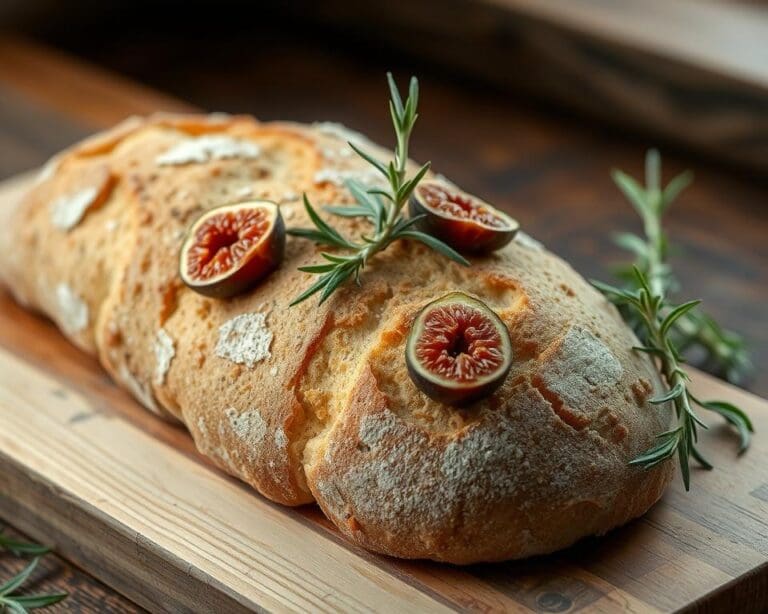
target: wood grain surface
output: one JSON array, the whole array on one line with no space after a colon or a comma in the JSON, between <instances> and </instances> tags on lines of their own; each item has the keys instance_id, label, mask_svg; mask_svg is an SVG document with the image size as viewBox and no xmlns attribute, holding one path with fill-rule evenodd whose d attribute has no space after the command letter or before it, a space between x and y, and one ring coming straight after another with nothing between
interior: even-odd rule
<instances>
[{"instance_id":1,"label":"wood grain surface","mask_svg":"<svg viewBox=\"0 0 768 614\"><path fill-rule=\"evenodd\" d=\"M590 540L558 556L524 563L461 569L381 560L356 551L354 555L417 588L436 602L459 609L496 610L522 605L539 611L613 610L621 604L667 610L679 607L741 611L756 610L766 598L766 486L742 484L728 472L729 465L748 475L761 472L754 449L735 466L727 435L717 430L715 460L725 467L721 475L695 472L696 488L711 478L696 496L669 493L669 505L604 540ZM603 133L548 114L492 91L468 92L445 83L438 76L422 79L424 107L416 139L416 157L435 159L438 169L515 213L530 230L586 273L604 278L617 253L606 238L608 231L634 225L632 213L614 191L606 175L614 163L638 174L645 144L617 134ZM670 227L687 250L676 262L690 294L703 295L711 309L756 341L758 365L765 365L766 243L765 186L693 159L699 181L670 220ZM182 66L169 85L209 108L254 112L263 117L342 120L386 142L387 129L379 67L294 48L265 48L238 68L252 79L239 78L236 86L216 87L237 78L236 71L193 70ZM136 432L196 464L201 463L186 435L150 417L107 381L94 363L69 346L48 324L16 308L5 296L0 304L0 342L15 367L43 379L86 401L97 419L127 422ZM103 124L86 112L72 115L71 103L46 94L46 80L27 79L22 89L0 60L0 140L13 148L0 147L0 173L9 174L36 165L71 140ZM37 536L60 535L50 521L34 520L17 497L5 496L0 515ZM127 82L117 81L114 90L126 93L111 97L110 116L148 111ZM340 542L315 509L280 511L339 546ZM16 54L28 53L66 69L79 65L30 45L6 40ZM92 565L87 540L78 532L61 549L72 560ZM271 506L206 466L204 470L260 506ZM761 557L746 584L726 584ZM707 586L708 598L691 602L698 588L687 569ZM768 388L767 369L760 369L753 388L764 393ZM666 157L673 171L688 166L692 160ZM123 590L119 577L101 566L101 575ZM259 95L259 83L275 83L268 96ZM343 85L355 82L354 104ZM67 508L58 517L61 524L76 512ZM135 560L145 543L136 538L133 552ZM752 488L733 498L728 488ZM98 93L93 93L86 106L98 105ZM51 493L44 488L39 510ZM672 598L663 594L670 586L677 592ZM302 94L309 88L316 93L311 100ZM217 53L227 56L228 42ZM73 523L79 531L92 525ZM59 71L47 72L54 82Z\"/></svg>"}]
</instances>

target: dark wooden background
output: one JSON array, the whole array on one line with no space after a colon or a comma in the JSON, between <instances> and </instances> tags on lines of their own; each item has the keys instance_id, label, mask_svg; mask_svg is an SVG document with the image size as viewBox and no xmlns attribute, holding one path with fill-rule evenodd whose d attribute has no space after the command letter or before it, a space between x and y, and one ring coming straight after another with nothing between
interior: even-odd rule
<instances>
[{"instance_id":1,"label":"dark wooden background","mask_svg":"<svg viewBox=\"0 0 768 614\"><path fill-rule=\"evenodd\" d=\"M722 322L745 335L751 343L757 371L743 386L763 396L768 396L768 180L752 166L740 167L671 138L650 137L638 128L598 122L557 103L529 97L464 70L459 71L367 39L363 31L345 36L331 26L317 29L258 8L248 20L194 3L188 12L177 2L172 10L151 9L148 3L138 2L143 11L109 13L78 21L23 19L16 28L60 50L102 67L103 72L61 70L51 55L35 53L7 38L0 45L0 176L6 177L37 166L58 149L131 111L176 107L174 100L125 85L110 75L117 73L205 109L252 113L263 119L338 120L387 144L390 140L384 72L392 69L401 80L418 73L422 87L421 115L411 151L418 160L432 159L435 169L515 215L526 230L567 259L586 276L610 279L612 265L624 257L609 241L611 232L640 229L633 212L611 183L608 172L617 166L639 177L646 148L661 145L667 178L687 167L695 171L697 180L670 212L667 228L679 249L672 261L684 286L680 298L703 298L707 309ZM135 606L59 559L47 557L35 588L73 591L64 609L71 611L131 611ZM0 579L22 566L20 561L1 555Z\"/></svg>"}]
</instances>

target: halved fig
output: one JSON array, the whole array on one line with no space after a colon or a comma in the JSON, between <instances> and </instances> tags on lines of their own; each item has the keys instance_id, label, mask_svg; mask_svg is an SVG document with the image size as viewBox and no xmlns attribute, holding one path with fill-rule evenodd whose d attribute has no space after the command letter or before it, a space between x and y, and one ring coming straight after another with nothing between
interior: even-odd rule
<instances>
[{"instance_id":1,"label":"halved fig","mask_svg":"<svg viewBox=\"0 0 768 614\"><path fill-rule=\"evenodd\" d=\"M267 201L249 201L219 207L208 211L195 221L182 245L180 255L180 275L183 282L198 293L217 298L231 297L247 290L279 266L283 258L285 245L285 226L277 204Z\"/></svg>"},{"instance_id":2,"label":"halved fig","mask_svg":"<svg viewBox=\"0 0 768 614\"><path fill-rule=\"evenodd\" d=\"M427 180L420 183L415 189L409 201L409 209L411 217L424 215L423 219L417 223L420 229L440 239L458 251L480 253L497 250L509 243L519 229L519 223L509 216L483 201L441 181Z\"/></svg>"},{"instance_id":3,"label":"halved fig","mask_svg":"<svg viewBox=\"0 0 768 614\"><path fill-rule=\"evenodd\" d=\"M512 365L512 347L507 327L495 312L484 303L459 292L454 292L446 295L426 305L416 316L406 343L406 361L410 377L419 389L432 399L449 405L460 406L471 403L493 393L504 381Z\"/></svg>"}]
</instances>

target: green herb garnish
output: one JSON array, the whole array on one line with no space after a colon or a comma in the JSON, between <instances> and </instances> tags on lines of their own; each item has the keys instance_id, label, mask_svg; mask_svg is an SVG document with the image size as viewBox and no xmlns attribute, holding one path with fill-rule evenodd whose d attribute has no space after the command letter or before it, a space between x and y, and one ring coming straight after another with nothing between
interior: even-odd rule
<instances>
[{"instance_id":1,"label":"green herb garnish","mask_svg":"<svg viewBox=\"0 0 768 614\"><path fill-rule=\"evenodd\" d=\"M650 150L646 157L646 188L641 187L635 180L619 170L613 171L613 179L643 219L645 238L629 233L618 234L615 239L618 245L634 254L635 260L632 264L618 268L617 274L632 288L639 289L633 270L635 266L647 276L650 287L657 293L668 294L677 290L679 286L667 263L669 243L662 227L662 216L681 191L691 183L693 177L690 172L684 172L673 179L663 190L660 186L660 159L657 150ZM702 363L708 370L736 384L753 368L744 340L737 334L723 328L710 316L697 308L689 311L676 321L670 332L678 349L682 352L697 349L704 355ZM635 329L639 323L638 318L628 310L624 310L625 317Z\"/></svg>"},{"instance_id":2,"label":"green herb garnish","mask_svg":"<svg viewBox=\"0 0 768 614\"><path fill-rule=\"evenodd\" d=\"M23 614L30 610L47 607L59 602L67 597L67 593L61 593L34 595L19 595L15 593L29 578L37 567L41 556L49 552L48 548L37 544L22 542L11 538L5 535L0 530L0 548L7 550L17 556L28 555L34 555L34 557L26 567L11 579L0 585L0 611L16 614Z\"/></svg>"},{"instance_id":3,"label":"green herb garnish","mask_svg":"<svg viewBox=\"0 0 768 614\"><path fill-rule=\"evenodd\" d=\"M396 136L394 159L385 164L350 142L349 146L383 175L388 184L388 189L368 188L358 181L350 180L345 184L357 202L354 206L326 207L328 212L341 217L363 217L370 221L374 229L370 237L363 235L357 242L346 238L320 217L304 193L304 206L315 228L288 229L289 234L311 240L318 244L336 248L343 253L321 252L326 262L299 268L301 271L321 276L290 304L294 305L321 291L320 303L324 302L336 289L352 278L359 284L361 271L372 256L385 249L394 241L404 239L419 241L458 263L469 267L469 262L449 246L432 236L412 227L422 216L407 219L403 214L403 209L416 186L429 170L430 163L424 164L411 178L407 177L408 150L410 137L417 118L418 82L415 76L411 78L408 96L404 104L392 75L387 73L391 99L389 105Z\"/></svg>"},{"instance_id":4,"label":"green herb garnish","mask_svg":"<svg viewBox=\"0 0 768 614\"><path fill-rule=\"evenodd\" d=\"M743 344L735 341L738 337L720 328L712 319L699 311L699 301L691 301L677 305L670 302L668 296L675 283L667 261L668 241L662 229L662 217L674 199L692 181L689 173L680 174L662 189L660 182L660 160L658 152L650 150L646 158L646 187L642 186L623 172L614 170L613 179L637 211L643 221L645 237L626 233L618 237L619 244L633 252L638 260L621 274L627 285L618 287L594 281L594 285L618 305L625 319L634 329L643 344L634 350L647 353L655 359L668 388L667 392L649 401L655 405L673 404L678 424L657 436L657 443L630 463L649 469L673 456L678 455L683 481L687 491L690 487L690 457L694 458L702 467L711 470L712 466L696 448L698 427L707 428L697 415L694 406L698 406L718 414L737 429L740 439L739 454L748 448L753 427L744 411L732 404L722 401L700 401L688 389L690 379L684 368L683 349L696 344L708 349L726 370L742 369L750 363Z\"/></svg>"},{"instance_id":5,"label":"green herb garnish","mask_svg":"<svg viewBox=\"0 0 768 614\"><path fill-rule=\"evenodd\" d=\"M3 533L3 529L0 529L0 548L8 551L17 556L30 555L37 556L41 556L48 553L50 550L48 547L37 544L26 542L22 542L9 537Z\"/></svg>"}]
</instances>

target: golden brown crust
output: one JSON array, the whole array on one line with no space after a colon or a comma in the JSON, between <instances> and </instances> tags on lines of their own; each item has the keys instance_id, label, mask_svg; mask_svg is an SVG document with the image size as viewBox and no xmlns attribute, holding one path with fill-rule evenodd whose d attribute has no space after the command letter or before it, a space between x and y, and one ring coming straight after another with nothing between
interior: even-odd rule
<instances>
[{"instance_id":1,"label":"golden brown crust","mask_svg":"<svg viewBox=\"0 0 768 614\"><path fill-rule=\"evenodd\" d=\"M650 361L629 349L636 341L612 307L567 265L523 236L495 255L475 259L468 270L417 244L400 242L376 257L365 270L363 288L345 288L320 307L313 299L289 309L287 304L311 282L297 267L315 261L318 249L305 240L290 238L283 266L249 294L223 302L203 297L179 284L176 259L184 232L200 213L215 206L253 197L277 201L289 227L309 224L298 198L303 191L317 204L351 202L343 178L374 179L341 138L364 139L335 125L260 124L249 118L218 116L158 116L132 120L59 154L24 202L3 221L2 277L18 298L52 317L75 343L98 355L106 370L150 409L183 422L204 454L275 501L293 506L315 500L342 532L365 547L402 557L423 557L460 563L521 557L561 548L588 534L602 533L638 515L655 502L672 476L671 463L646 472L627 465L664 427L663 413L647 405L648 394L659 384ZM494 395L466 409L446 408L423 396L408 378L403 357L408 324L422 305L445 292L461 290L490 304L509 327L515 355L512 372ZM363 221L335 219L348 233L362 230Z\"/></svg>"}]
</instances>

